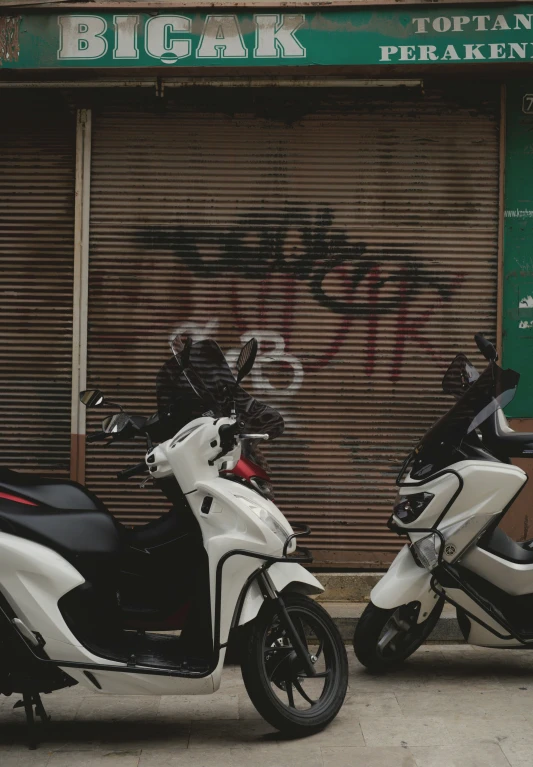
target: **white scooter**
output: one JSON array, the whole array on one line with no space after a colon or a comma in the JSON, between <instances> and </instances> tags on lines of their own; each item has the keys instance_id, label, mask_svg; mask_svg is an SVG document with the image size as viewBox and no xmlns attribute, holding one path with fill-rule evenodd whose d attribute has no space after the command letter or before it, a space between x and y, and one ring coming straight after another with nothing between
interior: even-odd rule
<instances>
[{"instance_id":1,"label":"white scooter","mask_svg":"<svg viewBox=\"0 0 533 767\"><path fill-rule=\"evenodd\" d=\"M309 596L322 592L321 583L300 564L312 561L307 550L296 548L296 538L309 530L295 531L274 503L254 486L218 472L232 468L240 459L240 438L264 439L265 434L244 434L245 423L234 412L238 383L252 368L257 346L254 338L243 349L237 363L238 380L219 387L211 360L223 356L213 341L199 346L208 353L204 370L214 384L208 387L190 363L191 343L185 343L172 361L196 400L208 397L210 414L191 420L170 438L153 447L149 431L157 420L130 416L123 411L104 419L102 437L120 439L136 434L146 437L149 447L144 461L121 476L147 473L180 510L176 519L130 531L121 526L94 495L77 483L0 470L0 694L21 694L27 718L30 747L36 746L34 715L47 719L40 695L78 683L98 692L119 694L186 695L213 693L219 688L228 642L237 634L243 678L250 698L263 717L278 729L296 736L314 733L328 724L341 708L347 688L347 657L339 632L325 610ZM100 391L85 391L80 398L88 407L107 404ZM181 634L145 630L145 626L181 628Z\"/></svg>"},{"instance_id":2,"label":"white scooter","mask_svg":"<svg viewBox=\"0 0 533 767\"><path fill-rule=\"evenodd\" d=\"M489 363L481 376L462 353L456 357L443 379L443 392L454 395L459 400L424 436L404 464L398 478L399 494L388 528L410 540L397 556L386 574L371 592L371 601L363 613L354 635L354 650L359 661L373 672L381 672L403 661L414 652L431 633L446 601L456 606L458 621L466 642L486 647L515 648L533 647L533 541L515 542L497 526L527 480L526 472L510 463L510 457L533 456L533 434L517 433L510 428L501 408L510 402L516 390L520 374L498 367L495 347L479 334L475 337L478 347Z\"/></svg>"}]
</instances>

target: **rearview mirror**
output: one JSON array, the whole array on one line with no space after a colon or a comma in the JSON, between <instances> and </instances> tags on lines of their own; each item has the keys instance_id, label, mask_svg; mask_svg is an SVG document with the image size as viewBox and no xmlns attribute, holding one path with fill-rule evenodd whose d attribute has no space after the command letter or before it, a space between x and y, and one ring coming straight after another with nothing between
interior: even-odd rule
<instances>
[{"instance_id":1,"label":"rearview mirror","mask_svg":"<svg viewBox=\"0 0 533 767\"><path fill-rule=\"evenodd\" d=\"M485 338L483 334L479 333L475 334L474 338L479 350L484 357L489 361L498 361L498 355L495 346L489 341Z\"/></svg>"},{"instance_id":2,"label":"rearview mirror","mask_svg":"<svg viewBox=\"0 0 533 767\"><path fill-rule=\"evenodd\" d=\"M103 420L102 425L102 429L105 433L112 434L117 434L124 430L129 424L131 420L130 416L125 413L119 413L114 415L110 416Z\"/></svg>"},{"instance_id":3,"label":"rearview mirror","mask_svg":"<svg viewBox=\"0 0 533 767\"><path fill-rule=\"evenodd\" d=\"M256 338L251 338L242 348L236 363L237 375L237 381L238 383L246 377L253 367L257 353L258 345Z\"/></svg>"},{"instance_id":4,"label":"rearview mirror","mask_svg":"<svg viewBox=\"0 0 533 767\"><path fill-rule=\"evenodd\" d=\"M80 392L79 396L80 402L88 408L92 408L100 406L104 403L104 396L102 392L98 390L85 390Z\"/></svg>"},{"instance_id":5,"label":"rearview mirror","mask_svg":"<svg viewBox=\"0 0 533 767\"><path fill-rule=\"evenodd\" d=\"M170 342L170 347L175 358L183 370L189 366L190 353L192 344L192 339L189 335L183 339L178 333Z\"/></svg>"}]
</instances>

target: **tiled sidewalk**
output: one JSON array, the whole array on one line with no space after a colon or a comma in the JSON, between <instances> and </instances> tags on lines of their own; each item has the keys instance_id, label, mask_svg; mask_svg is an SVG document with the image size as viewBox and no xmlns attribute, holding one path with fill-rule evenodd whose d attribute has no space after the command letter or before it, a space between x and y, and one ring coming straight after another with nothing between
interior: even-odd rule
<instances>
[{"instance_id":1,"label":"tiled sidewalk","mask_svg":"<svg viewBox=\"0 0 533 767\"><path fill-rule=\"evenodd\" d=\"M77 687L43 697L51 717L47 738L36 752L29 752L24 745L23 712L13 709L14 698L0 698L0 767L249 767L327 767L533 767L533 651L491 651L460 645L429 645L422 648L400 672L377 678L364 673L350 650L350 690L345 704L336 720L323 733L304 740L283 741L256 713L247 697L237 668L227 668L220 691L208 697L118 697L95 694Z\"/></svg>"}]
</instances>

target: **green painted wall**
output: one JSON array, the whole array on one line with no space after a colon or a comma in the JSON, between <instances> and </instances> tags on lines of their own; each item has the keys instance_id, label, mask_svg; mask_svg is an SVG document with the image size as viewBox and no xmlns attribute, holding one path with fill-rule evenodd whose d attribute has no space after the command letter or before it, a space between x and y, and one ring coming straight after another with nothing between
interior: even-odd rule
<instances>
[{"instance_id":1,"label":"green painted wall","mask_svg":"<svg viewBox=\"0 0 533 767\"><path fill-rule=\"evenodd\" d=\"M529 114L524 113L524 109L533 108L533 79L513 82L507 86L507 116L505 188L503 287L503 364L521 373L521 379L515 398L505 411L508 416L533 417L533 111ZM531 104L526 94L531 94Z\"/></svg>"}]
</instances>

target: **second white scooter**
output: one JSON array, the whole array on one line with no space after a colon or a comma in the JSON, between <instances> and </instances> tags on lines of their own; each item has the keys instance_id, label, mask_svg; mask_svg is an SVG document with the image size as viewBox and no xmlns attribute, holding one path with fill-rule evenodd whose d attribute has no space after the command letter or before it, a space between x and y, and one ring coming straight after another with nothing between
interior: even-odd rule
<instances>
[{"instance_id":1,"label":"second white scooter","mask_svg":"<svg viewBox=\"0 0 533 767\"><path fill-rule=\"evenodd\" d=\"M466 642L475 645L504 648L533 647L533 541L515 542L497 526L527 480L526 472L511 463L510 458L533 456L533 434L514 432L509 426L502 409L514 397L520 374L498 367L495 347L481 335L476 335L478 347L489 363L481 376L462 353L456 357L443 379L443 391L456 397L457 402L424 436L406 461L398 478L399 495L388 528L408 539L386 574L371 592L371 601L362 616L354 635L354 649L359 660L371 671L384 671L404 660L416 650L432 631L446 601L456 606L458 621Z\"/></svg>"}]
</instances>

